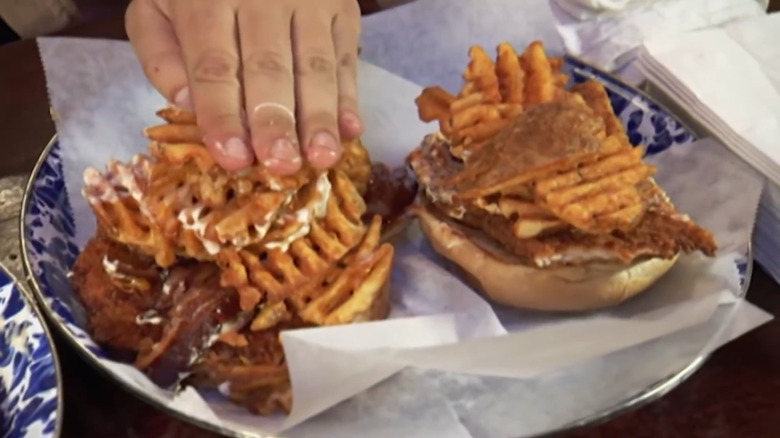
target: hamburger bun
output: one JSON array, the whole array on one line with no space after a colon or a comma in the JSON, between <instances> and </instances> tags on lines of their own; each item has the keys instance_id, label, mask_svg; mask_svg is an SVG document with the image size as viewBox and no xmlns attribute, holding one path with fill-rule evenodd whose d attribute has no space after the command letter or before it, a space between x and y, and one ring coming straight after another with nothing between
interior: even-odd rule
<instances>
[{"instance_id":1,"label":"hamburger bun","mask_svg":"<svg viewBox=\"0 0 780 438\"><path fill-rule=\"evenodd\" d=\"M513 256L480 242L471 233L467 234L462 227L444 219L420 206L415 210L421 227L436 252L459 267L468 283L496 303L518 308L546 311L587 311L614 306L646 290L666 273L676 263L678 256L668 259L652 258L629 265L617 264L589 264L585 266L557 267L540 269L522 264Z\"/></svg>"}]
</instances>

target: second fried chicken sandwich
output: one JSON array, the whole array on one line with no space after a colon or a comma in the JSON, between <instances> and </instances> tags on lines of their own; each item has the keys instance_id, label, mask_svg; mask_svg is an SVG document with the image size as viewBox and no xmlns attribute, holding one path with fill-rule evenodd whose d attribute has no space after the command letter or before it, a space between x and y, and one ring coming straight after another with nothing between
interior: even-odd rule
<instances>
[{"instance_id":1,"label":"second fried chicken sandwich","mask_svg":"<svg viewBox=\"0 0 780 438\"><path fill-rule=\"evenodd\" d=\"M479 141L463 141L463 135L439 133L429 135L407 160L421 184L420 197L415 210L422 229L436 251L459 267L469 282L496 302L520 308L561 311L587 310L615 305L647 289L673 266L681 254L699 251L711 257L717 249L711 234L678 211L652 177L656 169L643 161L644 148L632 146L611 109L607 96L600 84L589 82L523 108L519 115L503 121L497 132ZM448 116L454 123L458 114ZM452 102L465 99L459 95Z\"/></svg>"}]
</instances>

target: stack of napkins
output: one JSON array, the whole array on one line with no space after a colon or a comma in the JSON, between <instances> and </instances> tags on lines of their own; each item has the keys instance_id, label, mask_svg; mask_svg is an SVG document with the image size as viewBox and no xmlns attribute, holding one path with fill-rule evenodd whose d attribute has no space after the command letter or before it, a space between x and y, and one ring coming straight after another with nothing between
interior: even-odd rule
<instances>
[{"instance_id":1,"label":"stack of napkins","mask_svg":"<svg viewBox=\"0 0 780 438\"><path fill-rule=\"evenodd\" d=\"M644 44L638 53L637 66L644 75L680 108L698 121L736 154L764 175L768 183L759 209L755 240L755 252L758 260L776 279L780 279L780 13L730 23L726 26L651 39Z\"/></svg>"},{"instance_id":2,"label":"stack of napkins","mask_svg":"<svg viewBox=\"0 0 780 438\"><path fill-rule=\"evenodd\" d=\"M773 184L768 184L764 190L760 207L758 213L757 222L757 226L754 232L754 238L755 246L754 250L756 258L759 262L773 277L775 281L780 282L780 186Z\"/></svg>"}]
</instances>

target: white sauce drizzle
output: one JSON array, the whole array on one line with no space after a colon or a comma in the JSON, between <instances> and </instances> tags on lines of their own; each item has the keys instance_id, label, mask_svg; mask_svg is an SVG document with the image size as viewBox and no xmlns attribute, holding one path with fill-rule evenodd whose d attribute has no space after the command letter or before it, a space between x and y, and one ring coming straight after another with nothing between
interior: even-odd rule
<instances>
[{"instance_id":1,"label":"white sauce drizzle","mask_svg":"<svg viewBox=\"0 0 780 438\"><path fill-rule=\"evenodd\" d=\"M117 274L118 270L118 265L119 265L118 261L114 260L115 261L109 260L107 256L104 256L102 260L102 264L105 272L109 274Z\"/></svg>"},{"instance_id":2,"label":"white sauce drizzle","mask_svg":"<svg viewBox=\"0 0 780 438\"><path fill-rule=\"evenodd\" d=\"M83 175L85 187L82 192L87 199L91 204L108 203L113 203L118 202L119 199L116 193L112 188L108 186L108 182L101 173L97 169L90 167L85 170Z\"/></svg>"},{"instance_id":3,"label":"white sauce drizzle","mask_svg":"<svg viewBox=\"0 0 780 438\"><path fill-rule=\"evenodd\" d=\"M312 203L294 212L295 221L302 225L297 230L281 240L268 242L264 244L265 248L269 249L279 249L283 252L288 252L291 244L297 240L308 235L311 230L311 223L314 218L323 218L327 212L327 206L332 190L332 186L328 178L327 173L322 173L315 184L315 189L317 193Z\"/></svg>"},{"instance_id":4,"label":"white sauce drizzle","mask_svg":"<svg viewBox=\"0 0 780 438\"><path fill-rule=\"evenodd\" d=\"M142 213L148 215L149 211L143 199L143 191L138 183L139 179L148 179L151 169L151 161L147 156L137 155L132 158L130 165L126 165L113 160L108 164L108 171L104 174L94 168L87 168L83 175L85 186L82 192L90 204L111 203L119 202L121 197L117 192L117 188L121 188L127 191L130 197L136 201Z\"/></svg>"},{"instance_id":5,"label":"white sauce drizzle","mask_svg":"<svg viewBox=\"0 0 780 438\"><path fill-rule=\"evenodd\" d=\"M221 245L217 242L212 241L205 236L206 229L208 225L206 218L200 216L204 208L203 206L194 206L196 207L185 208L178 214L177 219L185 230L193 231L203 245L204 249L211 255L215 255L219 253L221 249Z\"/></svg>"},{"instance_id":6,"label":"white sauce drizzle","mask_svg":"<svg viewBox=\"0 0 780 438\"><path fill-rule=\"evenodd\" d=\"M150 309L136 316L136 325L157 325L161 324L164 320L158 313L155 309Z\"/></svg>"},{"instance_id":7,"label":"white sauce drizzle","mask_svg":"<svg viewBox=\"0 0 780 438\"><path fill-rule=\"evenodd\" d=\"M268 186L271 191L278 192L283 190L283 186L275 179L269 179L268 182Z\"/></svg>"}]
</instances>

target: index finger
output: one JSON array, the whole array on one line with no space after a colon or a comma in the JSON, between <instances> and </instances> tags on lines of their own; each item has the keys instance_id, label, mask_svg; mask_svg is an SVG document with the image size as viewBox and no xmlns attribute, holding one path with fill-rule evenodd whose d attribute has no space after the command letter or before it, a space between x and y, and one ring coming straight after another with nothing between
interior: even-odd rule
<instances>
[{"instance_id":1,"label":"index finger","mask_svg":"<svg viewBox=\"0 0 780 438\"><path fill-rule=\"evenodd\" d=\"M251 165L254 160L254 155L248 144L242 113L241 87L239 77L240 62L236 37L236 10L230 2L219 2L211 0L178 0L172 7L173 22L182 50L188 74L191 95L200 128L204 135L204 141L220 165L229 170L237 170Z\"/></svg>"},{"instance_id":2,"label":"index finger","mask_svg":"<svg viewBox=\"0 0 780 438\"><path fill-rule=\"evenodd\" d=\"M192 110L187 85L187 76L180 48L173 28L167 17L157 7L154 2L134 0L129 5L125 15L125 26L130 41L137 55L147 77L154 87L169 101L180 107Z\"/></svg>"}]
</instances>

